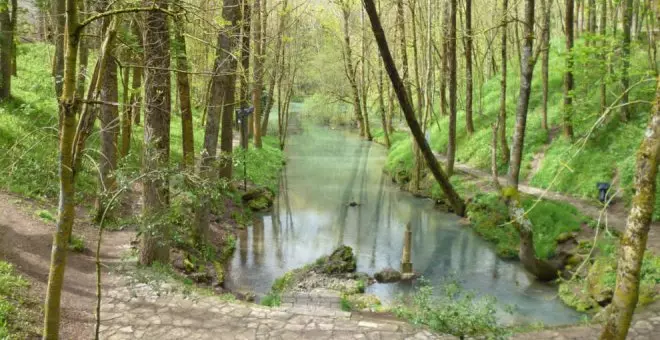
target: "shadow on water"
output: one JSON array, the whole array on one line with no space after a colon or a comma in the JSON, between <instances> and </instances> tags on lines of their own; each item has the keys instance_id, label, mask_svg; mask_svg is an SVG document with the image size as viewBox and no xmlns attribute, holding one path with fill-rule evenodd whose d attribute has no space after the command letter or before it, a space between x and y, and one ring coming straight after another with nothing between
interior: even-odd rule
<instances>
[{"instance_id":1,"label":"shadow on water","mask_svg":"<svg viewBox=\"0 0 660 340\"><path fill-rule=\"evenodd\" d=\"M490 245L480 238L469 228L461 226L458 217L438 211L432 201L416 198L391 184L388 177L382 172L387 156L386 150L381 146L361 140L346 132L310 127L301 134L292 136L287 147L287 166L281 175L280 192L272 213L258 217L253 226L239 236L237 253L232 261L227 284L231 289L248 289L260 294L268 292L273 281L286 272L312 262L319 257L328 254L340 243L353 247L357 257L358 270L372 274L387 267L399 268L405 224L410 222L413 233L412 261L415 269L434 285L439 285L444 279L453 274L459 278L465 288L484 294L495 296L502 305L513 305L516 313L503 319L508 322L525 321L541 321L550 325L573 323L579 320L580 315L562 304L556 297L556 289L537 282L516 263L500 260ZM391 301L401 294L410 293L410 284L395 284L376 284L368 287L368 293L376 294L384 301ZM360 205L353 207L348 205L352 200Z\"/></svg>"}]
</instances>

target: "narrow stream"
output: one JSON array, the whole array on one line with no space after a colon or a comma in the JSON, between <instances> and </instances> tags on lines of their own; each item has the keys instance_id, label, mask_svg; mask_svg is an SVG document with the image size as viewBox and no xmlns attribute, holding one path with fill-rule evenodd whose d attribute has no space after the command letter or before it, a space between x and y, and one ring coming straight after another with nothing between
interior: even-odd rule
<instances>
[{"instance_id":1,"label":"narrow stream","mask_svg":"<svg viewBox=\"0 0 660 340\"><path fill-rule=\"evenodd\" d=\"M236 253L232 261L228 284L234 289L246 289L262 294L268 292L273 281L286 272L311 262L342 244L352 246L358 258L358 270L372 274L386 267L399 268L405 224L410 221L413 232L413 246L412 257L414 268L433 284L438 284L449 275L455 274L467 289L496 297L500 304L514 306L514 315L502 315L502 321L512 323L541 321L547 325L569 324L579 321L580 314L563 305L557 297L555 288L536 282L518 263L500 260L490 245L476 235L471 229L460 225L457 216L437 211L432 201L417 198L397 188L382 171L387 157L386 149L380 145L363 141L350 133L309 126L303 133L291 136L287 148L287 165L281 179L280 194L272 213L256 219L254 225L239 237ZM367 293L375 294L385 301L389 301L411 290L409 283L375 284L367 288ZM358 202L360 206L350 207L346 204L352 201Z\"/></svg>"}]
</instances>

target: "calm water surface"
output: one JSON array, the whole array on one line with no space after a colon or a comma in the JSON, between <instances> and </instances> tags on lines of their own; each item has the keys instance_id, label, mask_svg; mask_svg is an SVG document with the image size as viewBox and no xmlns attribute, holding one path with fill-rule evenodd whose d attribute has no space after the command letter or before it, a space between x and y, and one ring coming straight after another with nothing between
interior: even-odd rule
<instances>
[{"instance_id":1,"label":"calm water surface","mask_svg":"<svg viewBox=\"0 0 660 340\"><path fill-rule=\"evenodd\" d=\"M410 221L413 232L413 248L412 257L414 268L433 284L437 285L449 275L455 274L466 288L484 294L495 296L500 304L514 306L514 315L502 315L504 322L528 322L541 321L549 325L574 323L580 319L580 315L562 304L556 296L556 289L537 282L516 263L499 260L492 247L468 228L461 226L456 216L440 212L430 200L420 199L400 190L382 171L387 156L385 148L376 144L362 141L352 134L318 127L309 127L301 134L291 136L287 149L287 165L281 179L280 194L272 213L256 219L253 226L240 236L236 253L232 261L228 284L235 289L248 289L260 294L268 292L273 281L287 271L305 265L330 252L340 244L350 245L356 253L358 270L371 274L386 267L399 268L405 224ZM383 301L389 301L411 290L409 283L377 284L368 287L367 292L378 295ZM351 200L360 203L359 207L346 206Z\"/></svg>"}]
</instances>

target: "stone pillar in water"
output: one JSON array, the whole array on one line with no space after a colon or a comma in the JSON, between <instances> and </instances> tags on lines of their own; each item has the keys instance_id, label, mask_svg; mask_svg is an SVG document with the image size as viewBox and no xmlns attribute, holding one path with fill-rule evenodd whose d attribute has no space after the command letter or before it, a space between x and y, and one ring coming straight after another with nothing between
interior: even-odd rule
<instances>
[{"instance_id":1,"label":"stone pillar in water","mask_svg":"<svg viewBox=\"0 0 660 340\"><path fill-rule=\"evenodd\" d=\"M410 223L406 223L406 229L404 235L404 243L402 256L401 263L401 268L402 276L404 279L408 277L409 278L413 276L413 266L411 260L411 250L412 234L411 227Z\"/></svg>"}]
</instances>

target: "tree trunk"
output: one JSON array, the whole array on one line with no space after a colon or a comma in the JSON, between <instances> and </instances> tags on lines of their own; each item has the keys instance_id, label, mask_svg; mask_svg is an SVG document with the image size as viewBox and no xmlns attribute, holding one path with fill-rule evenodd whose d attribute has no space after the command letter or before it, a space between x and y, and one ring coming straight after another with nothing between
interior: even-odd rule
<instances>
[{"instance_id":1,"label":"tree trunk","mask_svg":"<svg viewBox=\"0 0 660 340\"><path fill-rule=\"evenodd\" d=\"M131 106L129 84L130 72L130 68L125 65L123 66L122 83L122 117L121 121L122 125L121 132L121 140L120 155L122 159L129 154L132 132L132 123L133 119L131 115L132 111Z\"/></svg>"},{"instance_id":2,"label":"tree trunk","mask_svg":"<svg viewBox=\"0 0 660 340\"><path fill-rule=\"evenodd\" d=\"M253 66L254 86L252 92L252 101L254 109L253 118L253 135L255 147L259 149L262 147L261 124L261 120L263 108L261 99L263 90L263 75L264 57L262 48L264 47L264 39L262 29L262 15L264 15L264 9L261 2L265 0L255 0L254 3L253 20L254 30L253 34L254 46L254 68Z\"/></svg>"},{"instance_id":3,"label":"tree trunk","mask_svg":"<svg viewBox=\"0 0 660 340\"><path fill-rule=\"evenodd\" d=\"M367 78L367 62L368 58L367 54L366 33L366 29L364 15L364 11L361 11L361 25L362 29L361 46L361 97L363 118L363 122L365 133L365 137L368 141L372 141L373 139L370 128L369 115L367 104L368 94L369 88Z\"/></svg>"},{"instance_id":4,"label":"tree trunk","mask_svg":"<svg viewBox=\"0 0 660 340\"><path fill-rule=\"evenodd\" d=\"M77 53L79 37L76 33L78 24L76 4L75 0L69 0L66 5L66 24L68 28L68 33L65 59L62 55L63 74L62 83L62 94L60 102L60 109L61 125L59 152L60 161L59 168L60 196L59 200L57 228L54 234L52 248L46 299L44 310L45 314L44 319L43 339L54 340L59 338L60 313L61 291L62 291L68 251L68 243L71 235L75 214L75 186L74 169L75 165L73 152L75 143L76 125L75 98ZM64 7L61 13L64 14Z\"/></svg>"},{"instance_id":5,"label":"tree trunk","mask_svg":"<svg viewBox=\"0 0 660 340\"><path fill-rule=\"evenodd\" d=\"M472 26L472 0L466 0L465 17L466 33L465 31L466 38L465 42L466 82L466 129L469 135L474 134L473 111L473 80L472 59L473 49Z\"/></svg>"},{"instance_id":6,"label":"tree trunk","mask_svg":"<svg viewBox=\"0 0 660 340\"><path fill-rule=\"evenodd\" d=\"M55 48L52 71L52 75L54 80L56 95L58 99L61 97L62 93L64 70L65 46L65 34L66 17L65 13L67 4L67 0L52 0L52 10L51 15L55 22L54 29Z\"/></svg>"},{"instance_id":7,"label":"tree trunk","mask_svg":"<svg viewBox=\"0 0 660 340\"><path fill-rule=\"evenodd\" d=\"M182 126L183 168L193 169L194 165L194 140L192 114L190 91L190 82L188 72L190 67L188 61L185 36L184 35L185 31L184 23L180 20L176 20L174 30L176 61L177 68L176 77L177 86L180 108Z\"/></svg>"},{"instance_id":8,"label":"tree trunk","mask_svg":"<svg viewBox=\"0 0 660 340\"><path fill-rule=\"evenodd\" d=\"M391 147L391 143L387 123L386 113L385 109L384 90L384 80L382 67L379 71L378 88L378 97L380 109L381 120L384 137L385 144L388 149L392 148Z\"/></svg>"},{"instance_id":9,"label":"tree trunk","mask_svg":"<svg viewBox=\"0 0 660 340\"><path fill-rule=\"evenodd\" d=\"M81 35L80 39L78 51L78 57L79 69L77 82L76 97L80 99L84 98L85 92L85 87L87 79L89 58L89 52L88 39ZM84 15L87 11L87 0L81 0L78 5L79 7L79 13L83 14L80 19L84 19Z\"/></svg>"},{"instance_id":10,"label":"tree trunk","mask_svg":"<svg viewBox=\"0 0 660 340\"><path fill-rule=\"evenodd\" d=\"M574 22L573 18L574 10L574 0L566 0L566 9L565 13L566 17L566 49L567 53L566 60L566 72L564 75L564 109L563 115L564 135L571 140L573 137L573 127L572 122L573 108L572 101L574 85L572 68L573 70L573 62L572 51L574 43Z\"/></svg>"},{"instance_id":11,"label":"tree trunk","mask_svg":"<svg viewBox=\"0 0 660 340\"><path fill-rule=\"evenodd\" d=\"M240 83L241 84L240 105L243 108L248 108L250 101L249 79L250 57L251 48L250 50L251 38L251 8L250 4L251 0L241 0L241 27L242 31L241 38L241 67L242 71Z\"/></svg>"},{"instance_id":12,"label":"tree trunk","mask_svg":"<svg viewBox=\"0 0 660 340\"><path fill-rule=\"evenodd\" d=\"M601 36L602 41L601 48L602 49L601 56L601 61L603 64L603 75L601 79L600 90L600 111L603 115L607 106L607 76L608 63L608 59L606 50L607 48L607 41L605 40L607 32L606 28L607 24L607 0L601 0L601 5L600 28L599 33Z\"/></svg>"},{"instance_id":13,"label":"tree trunk","mask_svg":"<svg viewBox=\"0 0 660 340\"><path fill-rule=\"evenodd\" d=\"M428 167L443 191L455 213L461 216L465 216L465 203L454 189L447 177L440 167L428 144L426 142L419 124L415 118L414 110L406 93L404 84L397 70L386 39L385 33L383 29L373 0L364 0L365 9L370 19L373 32L379 48L380 54L397 96L407 122L415 139L419 146L426 160Z\"/></svg>"},{"instance_id":14,"label":"tree trunk","mask_svg":"<svg viewBox=\"0 0 660 340\"><path fill-rule=\"evenodd\" d=\"M507 24L509 16L508 15L508 0L503 0L502 15L503 19L501 28L502 32L501 53L502 66L501 73L501 87L499 120L498 122L501 153L505 164L509 164L510 158L509 160L510 153L508 145L506 129L507 123L507 110L506 106L507 86L507 66L508 62L507 55Z\"/></svg>"},{"instance_id":15,"label":"tree trunk","mask_svg":"<svg viewBox=\"0 0 660 340\"><path fill-rule=\"evenodd\" d=\"M441 112L443 116L448 116L447 107L446 91L447 85L447 78L449 73L448 66L448 41L447 37L448 33L449 19L450 6L448 1L444 2L443 14L442 37L443 35L442 50L441 70L440 91L440 102Z\"/></svg>"},{"instance_id":16,"label":"tree trunk","mask_svg":"<svg viewBox=\"0 0 660 340\"><path fill-rule=\"evenodd\" d=\"M497 152L498 134L498 130L497 123L492 125L491 153L491 172L493 184L498 191L502 188L499 182L498 170L497 161Z\"/></svg>"},{"instance_id":17,"label":"tree trunk","mask_svg":"<svg viewBox=\"0 0 660 340\"><path fill-rule=\"evenodd\" d=\"M99 163L99 169L100 181L99 186L100 192L96 202L96 218L98 222L106 209L107 202L106 197L112 196L116 188L116 180L113 174L117 167L118 143L117 144L120 125L117 102L118 104L117 64L115 60L115 51L116 19L109 27L108 32L110 44L106 48L106 52L108 57L99 75L100 89L100 101L104 103L100 107L99 122L100 120L100 142L101 140Z\"/></svg>"},{"instance_id":18,"label":"tree trunk","mask_svg":"<svg viewBox=\"0 0 660 340\"><path fill-rule=\"evenodd\" d=\"M406 93L409 97L411 101L412 99L411 87L409 77L409 63L407 49L407 42L405 24L405 16L403 0L396 0L396 21L397 29L400 35L399 45L401 57L402 67L402 81L404 82Z\"/></svg>"},{"instance_id":19,"label":"tree trunk","mask_svg":"<svg viewBox=\"0 0 660 340\"><path fill-rule=\"evenodd\" d=\"M353 56L351 44L349 27L350 21L350 9L347 3L340 2L343 20L344 48L343 56L344 60L345 72L352 91L352 96L354 116L358 126L360 136L363 137L366 135L365 127L363 123L364 119L361 111L360 96L357 80L356 69L353 64Z\"/></svg>"},{"instance_id":20,"label":"tree trunk","mask_svg":"<svg viewBox=\"0 0 660 340\"><path fill-rule=\"evenodd\" d=\"M16 20L14 8L17 7L15 0L12 0L11 11L15 15L10 15L9 2L8 0L0 0L0 5L6 8L0 11L0 101L7 99L11 97L11 83L13 71L14 30L14 23Z\"/></svg>"},{"instance_id":21,"label":"tree trunk","mask_svg":"<svg viewBox=\"0 0 660 340\"><path fill-rule=\"evenodd\" d=\"M449 79L449 137L447 155L447 174L450 178L453 174L457 144L456 146L457 90L457 68L456 45L456 26L457 4L457 0L450 0L450 7L449 29L448 42L448 57Z\"/></svg>"},{"instance_id":22,"label":"tree trunk","mask_svg":"<svg viewBox=\"0 0 660 340\"><path fill-rule=\"evenodd\" d=\"M522 53L522 64L520 82L520 89L516 111L516 124L514 132L508 175L508 185L516 189L518 188L519 178L526 127L533 74L534 68L533 45L534 38L535 4L535 0L526 0L525 3L524 43Z\"/></svg>"},{"instance_id":23,"label":"tree trunk","mask_svg":"<svg viewBox=\"0 0 660 340\"><path fill-rule=\"evenodd\" d=\"M211 87L211 94L208 104L208 114L206 122L204 142L200 170L200 174L205 180L213 182L216 178L214 166L217 159L218 136L220 128L220 123L222 119L222 127L221 146L222 158L232 152L232 129L234 105L234 96L238 61L233 57L232 53L239 45L241 38L238 33L240 32L239 20L240 16L239 7L239 0L224 0L222 16L225 21L231 24L218 31L216 57ZM209 230L210 197L204 196L200 200L201 204L197 214L197 225L196 236L200 239L206 238ZM231 178L232 163L230 159L222 159L220 175L227 179Z\"/></svg>"},{"instance_id":24,"label":"tree trunk","mask_svg":"<svg viewBox=\"0 0 660 340\"><path fill-rule=\"evenodd\" d=\"M132 105L131 114L134 120L134 124L139 126L141 122L142 87L142 83L144 75L144 70L142 67L136 66L133 71L131 101ZM144 45L143 40L143 35L137 21L132 21L132 28L139 46L142 49ZM143 55L137 54L136 57L136 64L139 65L143 63Z\"/></svg>"},{"instance_id":25,"label":"tree trunk","mask_svg":"<svg viewBox=\"0 0 660 340\"><path fill-rule=\"evenodd\" d=\"M542 56L542 129L548 131L549 128L548 123L548 108L549 86L549 67L550 45L550 24L551 16L552 0L541 0L543 16L542 40L541 43L543 47Z\"/></svg>"},{"instance_id":26,"label":"tree trunk","mask_svg":"<svg viewBox=\"0 0 660 340\"><path fill-rule=\"evenodd\" d=\"M630 65L631 32L633 7L633 0L622 0L623 8L622 6L623 16L623 27L622 54L622 60L621 83L624 92L621 99L621 119L625 122L630 120L629 100L628 89L630 85L629 73Z\"/></svg>"},{"instance_id":27,"label":"tree trunk","mask_svg":"<svg viewBox=\"0 0 660 340\"><path fill-rule=\"evenodd\" d=\"M167 169L169 161L170 145L171 93L170 70L170 40L167 14L157 11L149 11L144 14L144 41L149 43L144 44L145 78L145 105L143 171L145 177L143 181L143 217L145 225L148 229L143 232L141 238L139 261L141 265L150 265L154 262L168 263L169 255L169 241L167 225L157 220L159 216L169 205L169 180L161 172ZM154 4L162 8L167 8L168 0L156 0Z\"/></svg>"},{"instance_id":28,"label":"tree trunk","mask_svg":"<svg viewBox=\"0 0 660 340\"><path fill-rule=\"evenodd\" d=\"M656 182L658 170L658 154L660 147L660 77L657 77L656 101L642 142L637 152L637 160L635 174L635 194L632 201L632 206L628 218L625 232L621 237L615 290L610 312L600 339L625 339L638 301L641 265L643 260L656 198Z\"/></svg>"}]
</instances>

